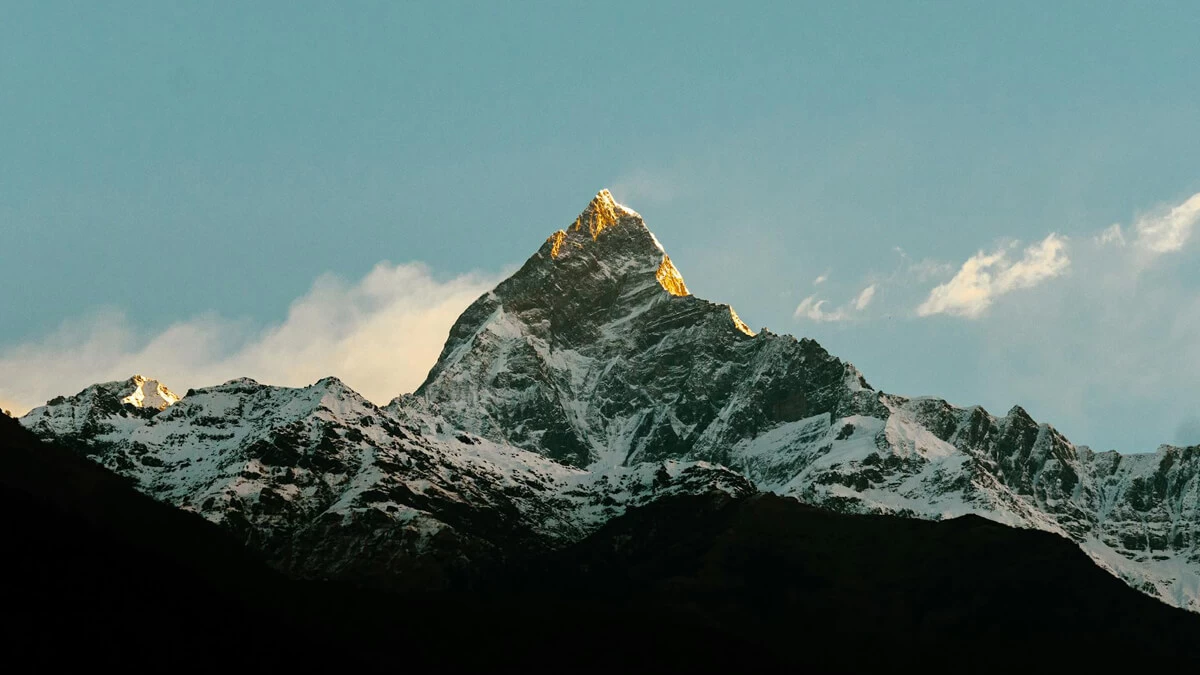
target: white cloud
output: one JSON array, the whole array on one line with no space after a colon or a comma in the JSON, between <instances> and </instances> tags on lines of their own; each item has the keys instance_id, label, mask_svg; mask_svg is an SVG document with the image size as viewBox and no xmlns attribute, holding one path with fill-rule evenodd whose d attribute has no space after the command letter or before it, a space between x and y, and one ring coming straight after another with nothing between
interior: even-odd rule
<instances>
[{"instance_id":1,"label":"white cloud","mask_svg":"<svg viewBox=\"0 0 1200 675\"><path fill-rule=\"evenodd\" d=\"M957 402L987 404L997 413L1018 402L1077 441L1101 450L1150 451L1160 442L1200 443L1200 422L1194 406L1200 395L1200 298L1193 269L1200 252L1197 209L1200 198L1196 196L1152 211L1154 215L1074 233L1069 242L1053 234L1026 250L1012 245L983 250L968 260L949 265L931 257L917 262L899 247L894 249L899 258L891 275L872 274L891 304L899 295L924 315L941 313L977 318L952 335L923 329L923 322L895 324L895 335L912 349L932 341L961 349L955 382L927 385L929 391L955 398ZM820 294L797 307L797 318L855 320L852 301L835 309L817 304ZM1168 257L1179 259L1179 265L1161 265ZM881 306L882 300L872 303L868 312Z\"/></svg>"},{"instance_id":2,"label":"white cloud","mask_svg":"<svg viewBox=\"0 0 1200 675\"><path fill-rule=\"evenodd\" d=\"M828 278L828 274L823 274L819 276L812 282L814 286L819 285L825 282Z\"/></svg>"},{"instance_id":3,"label":"white cloud","mask_svg":"<svg viewBox=\"0 0 1200 675\"><path fill-rule=\"evenodd\" d=\"M1006 403L1017 401L1039 411L1075 442L1089 444L1099 450L1150 451L1160 442L1188 442L1192 428L1181 423L1195 417L1195 401L1200 399L1200 343L1194 337L1200 333L1200 298L1191 275L1169 272L1143 277L1144 252L1131 244L1124 247L1102 244L1092 238L1081 238L1071 249L1071 273L1020 303L997 304L978 333L986 349L978 361L982 380L992 391L1006 391Z\"/></svg>"},{"instance_id":4,"label":"white cloud","mask_svg":"<svg viewBox=\"0 0 1200 675\"><path fill-rule=\"evenodd\" d=\"M1159 211L1142 217L1132 226L1137 234L1136 242L1139 247L1154 255L1172 252L1180 250L1190 238L1194 227L1200 219L1200 193L1196 193L1181 204L1165 212Z\"/></svg>"},{"instance_id":5,"label":"white cloud","mask_svg":"<svg viewBox=\"0 0 1200 675\"><path fill-rule=\"evenodd\" d=\"M815 295L806 298L798 305L793 314L794 318L805 318L817 322L830 322L841 321L849 318L848 312L843 308L830 312L825 311L822 307L826 304L826 300L817 300Z\"/></svg>"},{"instance_id":6,"label":"white cloud","mask_svg":"<svg viewBox=\"0 0 1200 675\"><path fill-rule=\"evenodd\" d=\"M308 293L293 302L283 323L252 332L244 322L229 321L214 315L199 316L172 325L153 335L142 335L122 313L110 311L68 322L45 340L0 349L0 398L18 414L57 395L74 393L95 382L124 379L136 373L156 377L180 393L191 387L206 386L244 375L276 385L303 386L332 374L378 404L418 386L436 359L454 321L469 304L493 286L496 280L469 274L446 281L435 280L423 265L382 263L353 285L330 274L317 279Z\"/></svg>"},{"instance_id":7,"label":"white cloud","mask_svg":"<svg viewBox=\"0 0 1200 675\"><path fill-rule=\"evenodd\" d=\"M816 295L811 295L805 298L796 308L793 313L793 317L797 319L807 319L820 323L844 321L855 318L855 313L863 311L873 299L876 289L876 284L871 284L862 290L851 304L831 311L824 310L827 301L818 299Z\"/></svg>"},{"instance_id":8,"label":"white cloud","mask_svg":"<svg viewBox=\"0 0 1200 675\"><path fill-rule=\"evenodd\" d=\"M876 284L871 284L862 291L855 300L854 307L856 311L862 311L869 305L873 298L876 290Z\"/></svg>"},{"instance_id":9,"label":"white cloud","mask_svg":"<svg viewBox=\"0 0 1200 675\"><path fill-rule=\"evenodd\" d=\"M967 260L949 282L935 287L917 310L919 317L943 313L971 318L982 316L996 298L1017 290L1028 289L1064 273L1071 262L1066 253L1066 239L1056 234L1050 234L1041 242L1026 249L1021 259L1013 263L1008 257L1007 251L1001 250L991 254L978 253Z\"/></svg>"}]
</instances>

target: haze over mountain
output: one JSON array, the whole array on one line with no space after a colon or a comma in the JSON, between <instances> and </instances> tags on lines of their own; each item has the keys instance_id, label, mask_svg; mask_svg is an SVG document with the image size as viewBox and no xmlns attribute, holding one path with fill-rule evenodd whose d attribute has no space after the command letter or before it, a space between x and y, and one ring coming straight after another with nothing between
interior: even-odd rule
<instances>
[{"instance_id":1,"label":"haze over mountain","mask_svg":"<svg viewBox=\"0 0 1200 675\"><path fill-rule=\"evenodd\" d=\"M834 357L814 341L749 328L731 307L691 296L683 275L638 214L602 190L569 226L551 234L521 268L475 301L455 322L439 358L418 390L377 407L332 376L305 388L274 387L243 378L188 392L180 399L145 377L99 384L31 411L20 422L39 436L76 447L153 497L195 512L231 531L278 568L302 577L331 578L398 588L436 586L510 559L512 548L555 549L580 540L627 510L678 496L719 493L738 499L766 490L832 511L938 520L973 514L1011 525L1050 532L1072 540L1100 566L1147 594L1192 611L1200 611L1200 448L1164 446L1153 454L1092 453L1015 406L1004 417L930 398L909 398L875 390L855 367Z\"/></svg>"}]
</instances>

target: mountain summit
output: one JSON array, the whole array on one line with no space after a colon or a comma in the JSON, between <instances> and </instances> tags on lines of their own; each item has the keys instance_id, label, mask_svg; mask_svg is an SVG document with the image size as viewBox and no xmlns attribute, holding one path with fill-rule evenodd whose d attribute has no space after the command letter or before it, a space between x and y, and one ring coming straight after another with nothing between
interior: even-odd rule
<instances>
[{"instance_id":1,"label":"mountain summit","mask_svg":"<svg viewBox=\"0 0 1200 675\"><path fill-rule=\"evenodd\" d=\"M729 433L732 427L760 429L830 410L845 414L873 403L857 394L865 386L854 369L829 356L815 342L750 331L730 306L690 296L678 271L639 215L613 202L603 190L567 230L557 232L511 277L473 303L455 323L440 358L414 397L457 427L497 441L512 444L579 467L629 465L665 457L686 456L722 462L729 447L745 430Z\"/></svg>"},{"instance_id":2,"label":"mountain summit","mask_svg":"<svg viewBox=\"0 0 1200 675\"><path fill-rule=\"evenodd\" d=\"M640 214L615 201L610 191L603 188L576 219L570 230L574 232L585 232L590 235L593 241L597 239L604 229L618 224L624 218L641 220ZM555 236L566 234L560 230Z\"/></svg>"},{"instance_id":3,"label":"mountain summit","mask_svg":"<svg viewBox=\"0 0 1200 675\"><path fill-rule=\"evenodd\" d=\"M831 355L813 340L750 330L729 306L695 297L640 215L601 191L569 226L552 234L516 273L476 300L454 323L438 361L417 391L378 408L332 378L301 389L265 386L246 379L198 390L162 410L146 405L146 381L99 384L30 412L21 422L37 434L70 443L163 501L193 510L239 534L277 566L295 574L407 584L444 562L494 559L514 550L574 542L628 509L674 495L777 493L827 510L941 520L974 513L1010 525L1052 532L1075 542L1098 564L1140 590L1181 607L1200 612L1200 447L1164 447L1152 454L1092 453L1015 406L1004 417L934 398L910 398L874 390L854 366ZM127 399L138 386L144 407Z\"/></svg>"},{"instance_id":4,"label":"mountain summit","mask_svg":"<svg viewBox=\"0 0 1200 675\"><path fill-rule=\"evenodd\" d=\"M690 295L682 277L652 233L646 228L640 214L616 202L608 190L603 188L567 230L560 230L551 235L547 241L550 245L549 255L553 259L566 258L586 250L589 237L592 242L597 241L606 229L619 226L641 230L648 238L640 237L647 246L647 255L651 258L660 257L655 273L655 280L670 294L680 296Z\"/></svg>"},{"instance_id":5,"label":"mountain summit","mask_svg":"<svg viewBox=\"0 0 1200 675\"><path fill-rule=\"evenodd\" d=\"M135 375L129 381L134 387L133 391L127 396L121 399L121 403L126 403L138 408L149 408L161 410L178 402L180 398L158 381L146 378L140 375Z\"/></svg>"}]
</instances>

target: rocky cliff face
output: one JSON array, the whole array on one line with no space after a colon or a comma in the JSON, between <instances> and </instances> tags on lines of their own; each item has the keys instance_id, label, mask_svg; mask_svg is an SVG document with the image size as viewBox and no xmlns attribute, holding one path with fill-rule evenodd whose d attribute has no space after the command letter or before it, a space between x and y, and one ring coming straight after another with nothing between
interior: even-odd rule
<instances>
[{"instance_id":1,"label":"rocky cliff face","mask_svg":"<svg viewBox=\"0 0 1200 675\"><path fill-rule=\"evenodd\" d=\"M424 561L441 541L447 556L465 545L478 556L498 554L501 541L548 542L576 539L625 507L668 493L772 491L832 510L941 519L970 513L1071 538L1102 566L1149 594L1200 612L1200 449L1163 447L1155 454L1124 456L1081 449L1016 406L1003 417L929 398L910 399L873 390L855 367L832 356L811 340L750 330L730 307L691 296L682 275L636 213L614 202L605 190L567 228L553 234L515 274L473 304L453 326L440 358L419 390L379 409L332 379L301 390L238 381L192 393L160 412L120 404L126 385L100 385L32 412L21 422L40 434L72 441L93 453L100 462L137 479L143 490L240 530L283 567L307 573L386 577L392 560Z\"/></svg>"},{"instance_id":2,"label":"rocky cliff face","mask_svg":"<svg viewBox=\"0 0 1200 675\"><path fill-rule=\"evenodd\" d=\"M684 281L639 215L613 202L607 191L600 193L571 227L552 236L519 271L472 305L455 324L439 360L415 395L394 401L391 408L424 407L455 426L580 467L627 465L685 455L728 465L732 446L747 433L817 416L879 413L883 409L860 375L811 341L766 333L755 335L729 307L689 295Z\"/></svg>"}]
</instances>

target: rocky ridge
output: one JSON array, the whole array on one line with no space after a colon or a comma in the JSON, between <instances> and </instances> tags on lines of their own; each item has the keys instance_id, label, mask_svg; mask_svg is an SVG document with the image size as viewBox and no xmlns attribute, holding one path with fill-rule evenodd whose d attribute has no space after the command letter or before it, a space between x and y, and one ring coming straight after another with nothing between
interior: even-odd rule
<instances>
[{"instance_id":1,"label":"rocky ridge","mask_svg":"<svg viewBox=\"0 0 1200 675\"><path fill-rule=\"evenodd\" d=\"M131 382L100 384L31 412L21 422L40 435L71 442L157 498L197 512L242 534L278 566L301 575L393 580L397 569L414 570L408 578L428 581L423 561L502 555L505 546L549 546L578 539L630 505L644 504L663 494L777 492L830 510L941 519L972 513L1012 525L1054 532L1077 542L1096 562L1137 588L1177 606L1200 612L1200 448L1163 447L1151 454L1093 453L1015 407L1002 417L932 398L908 398L876 391L853 366L830 355L814 341L749 329L729 306L696 298L641 217L602 191L571 225L554 233L515 274L472 304L454 324L439 360L419 389L378 408L331 377L304 389L269 387L245 379L195 391L162 410L120 404Z\"/></svg>"},{"instance_id":2,"label":"rocky ridge","mask_svg":"<svg viewBox=\"0 0 1200 675\"><path fill-rule=\"evenodd\" d=\"M36 434L70 445L106 467L133 480L139 491L225 526L280 569L302 577L345 579L393 587L436 586L447 583L446 575L503 559L508 548L537 550L580 538L628 507L673 494L695 494L716 490L742 496L755 489L737 473L701 462L663 462L592 472L566 466L534 453L456 430L439 420L416 414L397 414L374 405L333 377L303 388L272 387L244 378L190 392L177 403L152 415L116 397L133 381L96 384L73 397L58 399L21 419Z\"/></svg>"}]
</instances>

